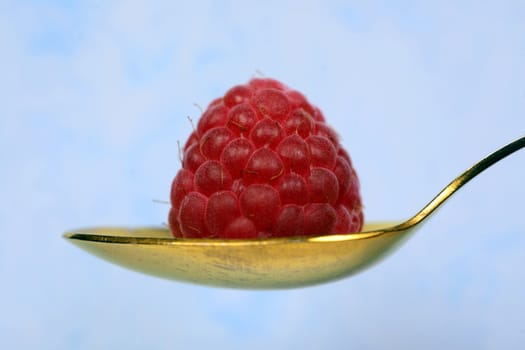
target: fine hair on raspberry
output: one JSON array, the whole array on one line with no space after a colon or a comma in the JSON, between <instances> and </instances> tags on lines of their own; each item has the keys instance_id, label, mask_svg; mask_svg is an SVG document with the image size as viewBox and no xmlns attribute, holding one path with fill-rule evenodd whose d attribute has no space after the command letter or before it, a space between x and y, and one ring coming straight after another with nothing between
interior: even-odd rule
<instances>
[{"instance_id":1,"label":"fine hair on raspberry","mask_svg":"<svg viewBox=\"0 0 525 350\"><path fill-rule=\"evenodd\" d=\"M349 155L341 146L338 135L326 122L322 112L308 101L304 95L273 79L256 78L243 85L234 86L221 97L212 101L199 119L196 126L183 147L182 167L172 182L170 198L171 205L168 220L171 233L178 238L243 239L354 233L361 231L363 224L363 213L358 179Z\"/></svg>"}]
</instances>

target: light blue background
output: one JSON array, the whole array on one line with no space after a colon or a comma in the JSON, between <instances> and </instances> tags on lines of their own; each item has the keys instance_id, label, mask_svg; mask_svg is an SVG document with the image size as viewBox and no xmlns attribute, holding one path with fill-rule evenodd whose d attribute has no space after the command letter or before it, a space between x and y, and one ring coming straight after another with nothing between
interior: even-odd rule
<instances>
[{"instance_id":1,"label":"light blue background","mask_svg":"<svg viewBox=\"0 0 525 350\"><path fill-rule=\"evenodd\" d=\"M186 116L199 117L195 102L203 106L235 84L245 82L259 70L303 92L324 111L330 123L339 131L359 173L367 220L403 219L413 214L455 176L486 154L525 133L525 3L521 1L381 1L377 2L313 1L193 1L189 2L107 1L0 1L0 348L5 349L325 349L443 349L447 348L516 349L525 344L525 223L523 219L525 191L525 152L518 153L483 174L450 200L411 240L387 260L359 275L338 282L304 289L260 292L209 288L167 281L129 271L86 254L60 237L66 229L97 225L159 225L166 220L168 206L151 201L168 199L170 183L179 167L177 140L184 141L192 129Z\"/></svg>"}]
</instances>

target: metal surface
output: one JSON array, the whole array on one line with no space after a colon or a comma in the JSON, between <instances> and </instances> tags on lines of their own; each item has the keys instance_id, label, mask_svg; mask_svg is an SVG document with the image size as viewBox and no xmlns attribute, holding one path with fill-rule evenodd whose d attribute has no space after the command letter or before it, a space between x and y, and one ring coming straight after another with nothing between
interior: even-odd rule
<instances>
[{"instance_id":1,"label":"metal surface","mask_svg":"<svg viewBox=\"0 0 525 350\"><path fill-rule=\"evenodd\" d=\"M393 250L412 233L419 228L421 223L455 192L474 177L495 163L525 146L525 136L496 151L470 168L451 182L431 201L413 217L402 223L370 223L365 225L364 232L344 235L323 235L311 237L301 237L255 240L224 240L174 239L167 228L96 228L76 230L65 234L65 238L81 248L99 257L134 270L165 278L201 284L235 288L258 289L292 288L322 283L349 276L376 262Z\"/></svg>"}]
</instances>

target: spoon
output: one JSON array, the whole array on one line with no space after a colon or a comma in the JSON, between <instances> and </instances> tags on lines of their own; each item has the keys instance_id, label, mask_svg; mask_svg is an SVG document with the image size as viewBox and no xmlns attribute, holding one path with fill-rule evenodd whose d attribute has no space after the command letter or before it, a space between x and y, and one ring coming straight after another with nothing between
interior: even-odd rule
<instances>
[{"instance_id":1,"label":"spoon","mask_svg":"<svg viewBox=\"0 0 525 350\"><path fill-rule=\"evenodd\" d=\"M135 228L101 227L76 230L65 233L64 237L81 248L97 256L122 266L148 274L175 280L214 286L249 289L273 289L301 287L331 281L352 275L373 264L392 251L411 235L433 212L461 187L490 166L525 146L525 135L497 150L468 169L449 184L424 207L411 218L403 222L366 223L362 232L352 234L243 240L191 239L175 239L167 228Z\"/></svg>"}]
</instances>

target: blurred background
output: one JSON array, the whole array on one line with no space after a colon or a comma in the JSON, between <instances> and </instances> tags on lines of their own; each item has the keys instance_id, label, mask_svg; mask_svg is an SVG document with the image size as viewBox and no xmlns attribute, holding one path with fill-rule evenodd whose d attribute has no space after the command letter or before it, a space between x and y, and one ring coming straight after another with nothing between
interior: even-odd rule
<instances>
[{"instance_id":1,"label":"blurred background","mask_svg":"<svg viewBox=\"0 0 525 350\"><path fill-rule=\"evenodd\" d=\"M367 221L404 219L415 213L455 176L493 150L525 134L525 3L521 1L264 1L172 1L5 1L0 1L0 264L0 347L7 349L288 349L292 348L321 349L443 348L516 349L525 344L525 224L523 217L525 190L525 150L501 162L462 189L401 249L378 265L352 278L314 287L280 291L251 291L218 289L168 281L130 271L95 258L61 238L64 231L78 227L101 225L162 225L170 207L152 200L168 200L171 182L180 166L176 141L184 142L191 131L188 115L196 120L201 113L194 103L204 106L235 84L246 82L259 71L305 93L339 132L360 176Z\"/></svg>"}]
</instances>

